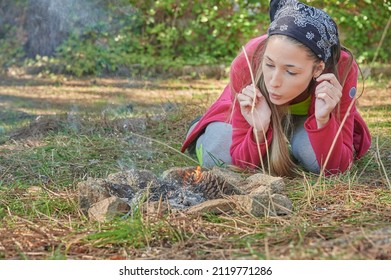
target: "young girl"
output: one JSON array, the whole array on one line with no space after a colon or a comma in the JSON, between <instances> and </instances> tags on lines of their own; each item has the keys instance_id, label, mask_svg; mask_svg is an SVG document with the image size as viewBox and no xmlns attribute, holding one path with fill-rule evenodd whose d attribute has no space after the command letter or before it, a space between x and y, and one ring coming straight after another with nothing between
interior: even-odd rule
<instances>
[{"instance_id":1,"label":"young girl","mask_svg":"<svg viewBox=\"0 0 391 280\"><path fill-rule=\"evenodd\" d=\"M322 169L328 174L343 172L351 166L353 159L358 159L366 153L371 143L369 131L354 105L358 75L358 67L350 51L340 45L336 23L325 12L294 0L270 1L270 24L268 34L251 40L245 47L244 51L235 58L231 66L230 81L219 98L207 111L198 122L191 126L181 151L194 149L201 166L208 167L223 164L231 164L244 168L267 167L273 175L289 176L294 173L298 164L310 172L319 173Z\"/></svg>"}]
</instances>

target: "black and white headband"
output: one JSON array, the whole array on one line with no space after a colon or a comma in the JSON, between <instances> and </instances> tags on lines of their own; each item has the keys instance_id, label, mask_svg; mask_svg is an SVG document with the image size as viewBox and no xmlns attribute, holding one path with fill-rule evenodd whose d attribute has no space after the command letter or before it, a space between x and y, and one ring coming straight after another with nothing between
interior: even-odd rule
<instances>
[{"instance_id":1,"label":"black and white headband","mask_svg":"<svg viewBox=\"0 0 391 280\"><path fill-rule=\"evenodd\" d=\"M295 39L311 49L319 58L325 62L330 58L332 54L331 48L339 43L337 26L330 16L322 10L306 5L295 0L272 0L270 3L270 17L271 23L268 30L268 34L269 36L277 34L289 36Z\"/></svg>"}]
</instances>

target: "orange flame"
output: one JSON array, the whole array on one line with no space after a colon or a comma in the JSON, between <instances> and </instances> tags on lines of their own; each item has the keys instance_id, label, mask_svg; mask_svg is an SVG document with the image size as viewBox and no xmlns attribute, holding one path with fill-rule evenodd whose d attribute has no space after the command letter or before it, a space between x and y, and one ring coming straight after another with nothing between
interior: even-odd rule
<instances>
[{"instance_id":1,"label":"orange flame","mask_svg":"<svg viewBox=\"0 0 391 280\"><path fill-rule=\"evenodd\" d=\"M198 183L202 178L202 173L200 165L199 167L198 165L196 169L193 173L193 179L195 183Z\"/></svg>"},{"instance_id":2,"label":"orange flame","mask_svg":"<svg viewBox=\"0 0 391 280\"><path fill-rule=\"evenodd\" d=\"M184 182L185 182L193 184L193 183L197 183L201 180L203 176L202 175L202 171L200 166L197 166L195 170L186 170L183 175L183 178Z\"/></svg>"}]
</instances>

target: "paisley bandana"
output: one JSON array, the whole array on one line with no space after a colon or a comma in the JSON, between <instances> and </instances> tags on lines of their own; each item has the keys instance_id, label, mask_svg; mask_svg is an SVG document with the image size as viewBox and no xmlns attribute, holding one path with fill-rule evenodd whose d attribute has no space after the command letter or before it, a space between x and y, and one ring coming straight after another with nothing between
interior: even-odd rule
<instances>
[{"instance_id":1,"label":"paisley bandana","mask_svg":"<svg viewBox=\"0 0 391 280\"><path fill-rule=\"evenodd\" d=\"M268 30L268 35L280 34L292 37L311 49L319 58L325 62L330 58L332 54L331 48L339 43L337 26L330 16L323 11L299 2L295 0L272 0L270 4L270 17L271 23Z\"/></svg>"}]
</instances>

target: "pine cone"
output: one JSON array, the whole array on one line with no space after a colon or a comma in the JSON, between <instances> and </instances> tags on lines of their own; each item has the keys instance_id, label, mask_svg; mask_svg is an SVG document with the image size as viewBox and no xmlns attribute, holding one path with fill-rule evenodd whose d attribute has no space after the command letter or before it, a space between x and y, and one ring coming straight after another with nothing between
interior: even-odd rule
<instances>
[{"instance_id":1,"label":"pine cone","mask_svg":"<svg viewBox=\"0 0 391 280\"><path fill-rule=\"evenodd\" d=\"M206 199L214 199L221 198L227 195L239 194L235 187L228 183L224 178L220 177L215 174L211 172L202 172L202 178L196 183L191 186L191 190L196 193L202 193Z\"/></svg>"}]
</instances>

